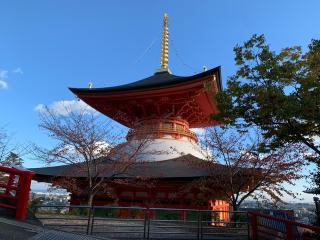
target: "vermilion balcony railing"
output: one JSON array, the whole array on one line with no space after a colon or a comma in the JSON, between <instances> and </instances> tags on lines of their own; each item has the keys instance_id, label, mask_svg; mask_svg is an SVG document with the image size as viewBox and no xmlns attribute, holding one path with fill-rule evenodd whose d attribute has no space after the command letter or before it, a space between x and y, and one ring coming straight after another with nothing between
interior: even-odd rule
<instances>
[{"instance_id":1,"label":"vermilion balcony railing","mask_svg":"<svg viewBox=\"0 0 320 240\"><path fill-rule=\"evenodd\" d=\"M162 135L170 135L177 138L186 137L191 139L196 142L197 142L197 135L193 132L189 130L184 129L180 129L172 127L155 127L157 128L140 129L130 130L127 135L127 140L131 140L134 137L138 137L140 136L145 137L149 135L155 136L161 138Z\"/></svg>"},{"instance_id":2,"label":"vermilion balcony railing","mask_svg":"<svg viewBox=\"0 0 320 240\"><path fill-rule=\"evenodd\" d=\"M24 220L26 216L26 212L28 205L29 194L32 177L33 177L35 173L27 170L23 170L15 168L0 166L0 207L12 209L16 210L16 219L20 220Z\"/></svg>"},{"instance_id":3,"label":"vermilion balcony railing","mask_svg":"<svg viewBox=\"0 0 320 240\"><path fill-rule=\"evenodd\" d=\"M252 240L262 239L279 239L294 240L301 239L305 240L318 239L320 238L320 227L305 224L269 215L256 212L249 212L250 219L251 237Z\"/></svg>"}]
</instances>

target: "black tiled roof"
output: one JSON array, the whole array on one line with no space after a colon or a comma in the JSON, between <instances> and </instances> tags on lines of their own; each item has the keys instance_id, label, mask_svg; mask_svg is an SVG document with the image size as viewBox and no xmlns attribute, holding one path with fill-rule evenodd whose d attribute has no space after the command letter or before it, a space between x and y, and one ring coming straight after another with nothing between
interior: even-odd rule
<instances>
[{"instance_id":1,"label":"black tiled roof","mask_svg":"<svg viewBox=\"0 0 320 240\"><path fill-rule=\"evenodd\" d=\"M110 87L100 88L91 88L93 89L85 88L68 88L75 94L79 93L94 92L115 92L119 91L138 90L151 88L158 87L174 85L187 82L192 80L211 75L217 71L218 75L217 79L218 81L218 86L221 91L221 79L220 66L217 67L209 70L195 75L189 76L178 76L171 74L168 72L160 72L153 75L144 79L131 83L123 85Z\"/></svg>"},{"instance_id":2,"label":"black tiled roof","mask_svg":"<svg viewBox=\"0 0 320 240\"><path fill-rule=\"evenodd\" d=\"M212 175L212 169L208 170L208 161L200 159L191 155L185 155L180 157L172 159L160 161L146 162L134 164L123 174L117 177L120 178L137 177L160 178L196 178L208 176ZM51 167L37 168L28 169L36 173L35 180L38 177L75 177L82 178L87 176L83 168L81 171L79 167L76 164L72 165L67 165ZM101 176L108 177L114 173L105 171ZM217 164L215 165L219 165L219 169L226 167L222 165Z\"/></svg>"}]
</instances>

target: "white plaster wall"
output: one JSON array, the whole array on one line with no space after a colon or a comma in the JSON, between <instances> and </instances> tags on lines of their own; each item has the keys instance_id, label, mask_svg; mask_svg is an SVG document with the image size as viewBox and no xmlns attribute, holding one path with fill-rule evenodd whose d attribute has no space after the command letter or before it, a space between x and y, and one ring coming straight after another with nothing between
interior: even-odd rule
<instances>
[{"instance_id":1,"label":"white plaster wall","mask_svg":"<svg viewBox=\"0 0 320 240\"><path fill-rule=\"evenodd\" d=\"M199 145L195 143L191 143L190 141L186 140L178 139L180 140L174 139L152 139L154 140L149 140L144 144L142 148L135 156L136 159L146 161L159 161L171 159L183 156L184 155L190 154L201 159L206 159L207 155L206 151L203 150ZM139 140L131 140L120 150L125 152L129 155L134 153L137 150L140 143Z\"/></svg>"}]
</instances>

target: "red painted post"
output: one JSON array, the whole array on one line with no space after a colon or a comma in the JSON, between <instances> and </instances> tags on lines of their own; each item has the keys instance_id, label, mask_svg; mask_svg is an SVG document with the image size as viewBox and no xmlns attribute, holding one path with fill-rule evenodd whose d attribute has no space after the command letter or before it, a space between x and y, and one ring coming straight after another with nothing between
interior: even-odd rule
<instances>
[{"instance_id":1,"label":"red painted post","mask_svg":"<svg viewBox=\"0 0 320 240\"><path fill-rule=\"evenodd\" d=\"M257 215L253 214L255 213L250 213L251 217L251 224L252 238L253 240L257 240L258 238L258 230L257 219Z\"/></svg>"},{"instance_id":2,"label":"red painted post","mask_svg":"<svg viewBox=\"0 0 320 240\"><path fill-rule=\"evenodd\" d=\"M155 210L151 210L150 212L149 210L149 219L156 219L156 211Z\"/></svg>"},{"instance_id":3,"label":"red painted post","mask_svg":"<svg viewBox=\"0 0 320 240\"><path fill-rule=\"evenodd\" d=\"M293 229L292 224L291 224L287 222L285 225L286 225L286 238L287 240L291 240L295 239L293 237Z\"/></svg>"},{"instance_id":4,"label":"red painted post","mask_svg":"<svg viewBox=\"0 0 320 240\"><path fill-rule=\"evenodd\" d=\"M6 189L5 194L10 194L10 189L11 191L10 186L11 188L14 182L14 179L16 175L12 173L10 173L7 183L8 188Z\"/></svg>"},{"instance_id":5,"label":"red painted post","mask_svg":"<svg viewBox=\"0 0 320 240\"><path fill-rule=\"evenodd\" d=\"M187 214L186 210L181 210L180 213L180 220L185 222L187 219Z\"/></svg>"},{"instance_id":6,"label":"red painted post","mask_svg":"<svg viewBox=\"0 0 320 240\"><path fill-rule=\"evenodd\" d=\"M25 220L26 216L26 212L28 207L29 194L32 177L36 174L30 171L23 171L20 176L19 179L17 194L16 207L16 219L21 220Z\"/></svg>"},{"instance_id":7,"label":"red painted post","mask_svg":"<svg viewBox=\"0 0 320 240\"><path fill-rule=\"evenodd\" d=\"M295 239L294 228L295 227L303 228L304 229L308 231L312 231L318 233L320 233L320 227L305 224L285 219L257 212L249 212L251 219L252 235L251 233L252 239L257 239L258 237L258 224L257 217L260 217L265 219L274 221L277 223L281 223L285 224L286 228L286 239L292 240ZM272 232L280 232L277 229L270 227L266 225L262 225L266 230L267 232L269 228L270 229L274 231ZM255 217L256 219L253 218Z\"/></svg>"}]
</instances>

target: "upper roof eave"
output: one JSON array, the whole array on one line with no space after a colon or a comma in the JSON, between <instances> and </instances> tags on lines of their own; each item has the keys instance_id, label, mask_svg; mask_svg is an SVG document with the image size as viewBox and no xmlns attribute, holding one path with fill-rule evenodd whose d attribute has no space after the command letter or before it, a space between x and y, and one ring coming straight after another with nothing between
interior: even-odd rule
<instances>
[{"instance_id":1,"label":"upper roof eave","mask_svg":"<svg viewBox=\"0 0 320 240\"><path fill-rule=\"evenodd\" d=\"M214 73L218 74L217 78L217 82L219 90L222 91L221 76L221 67L219 66L214 68L213 68L204 72L190 76L177 76L167 73L169 72L161 73L156 73L151 76L135 82L118 86L99 88L69 88L73 93L77 95L83 93L81 94L94 93L100 93L104 92L105 93L118 92L134 90L151 89L151 88L168 86L185 83L194 79L201 78L212 75Z\"/></svg>"}]
</instances>

